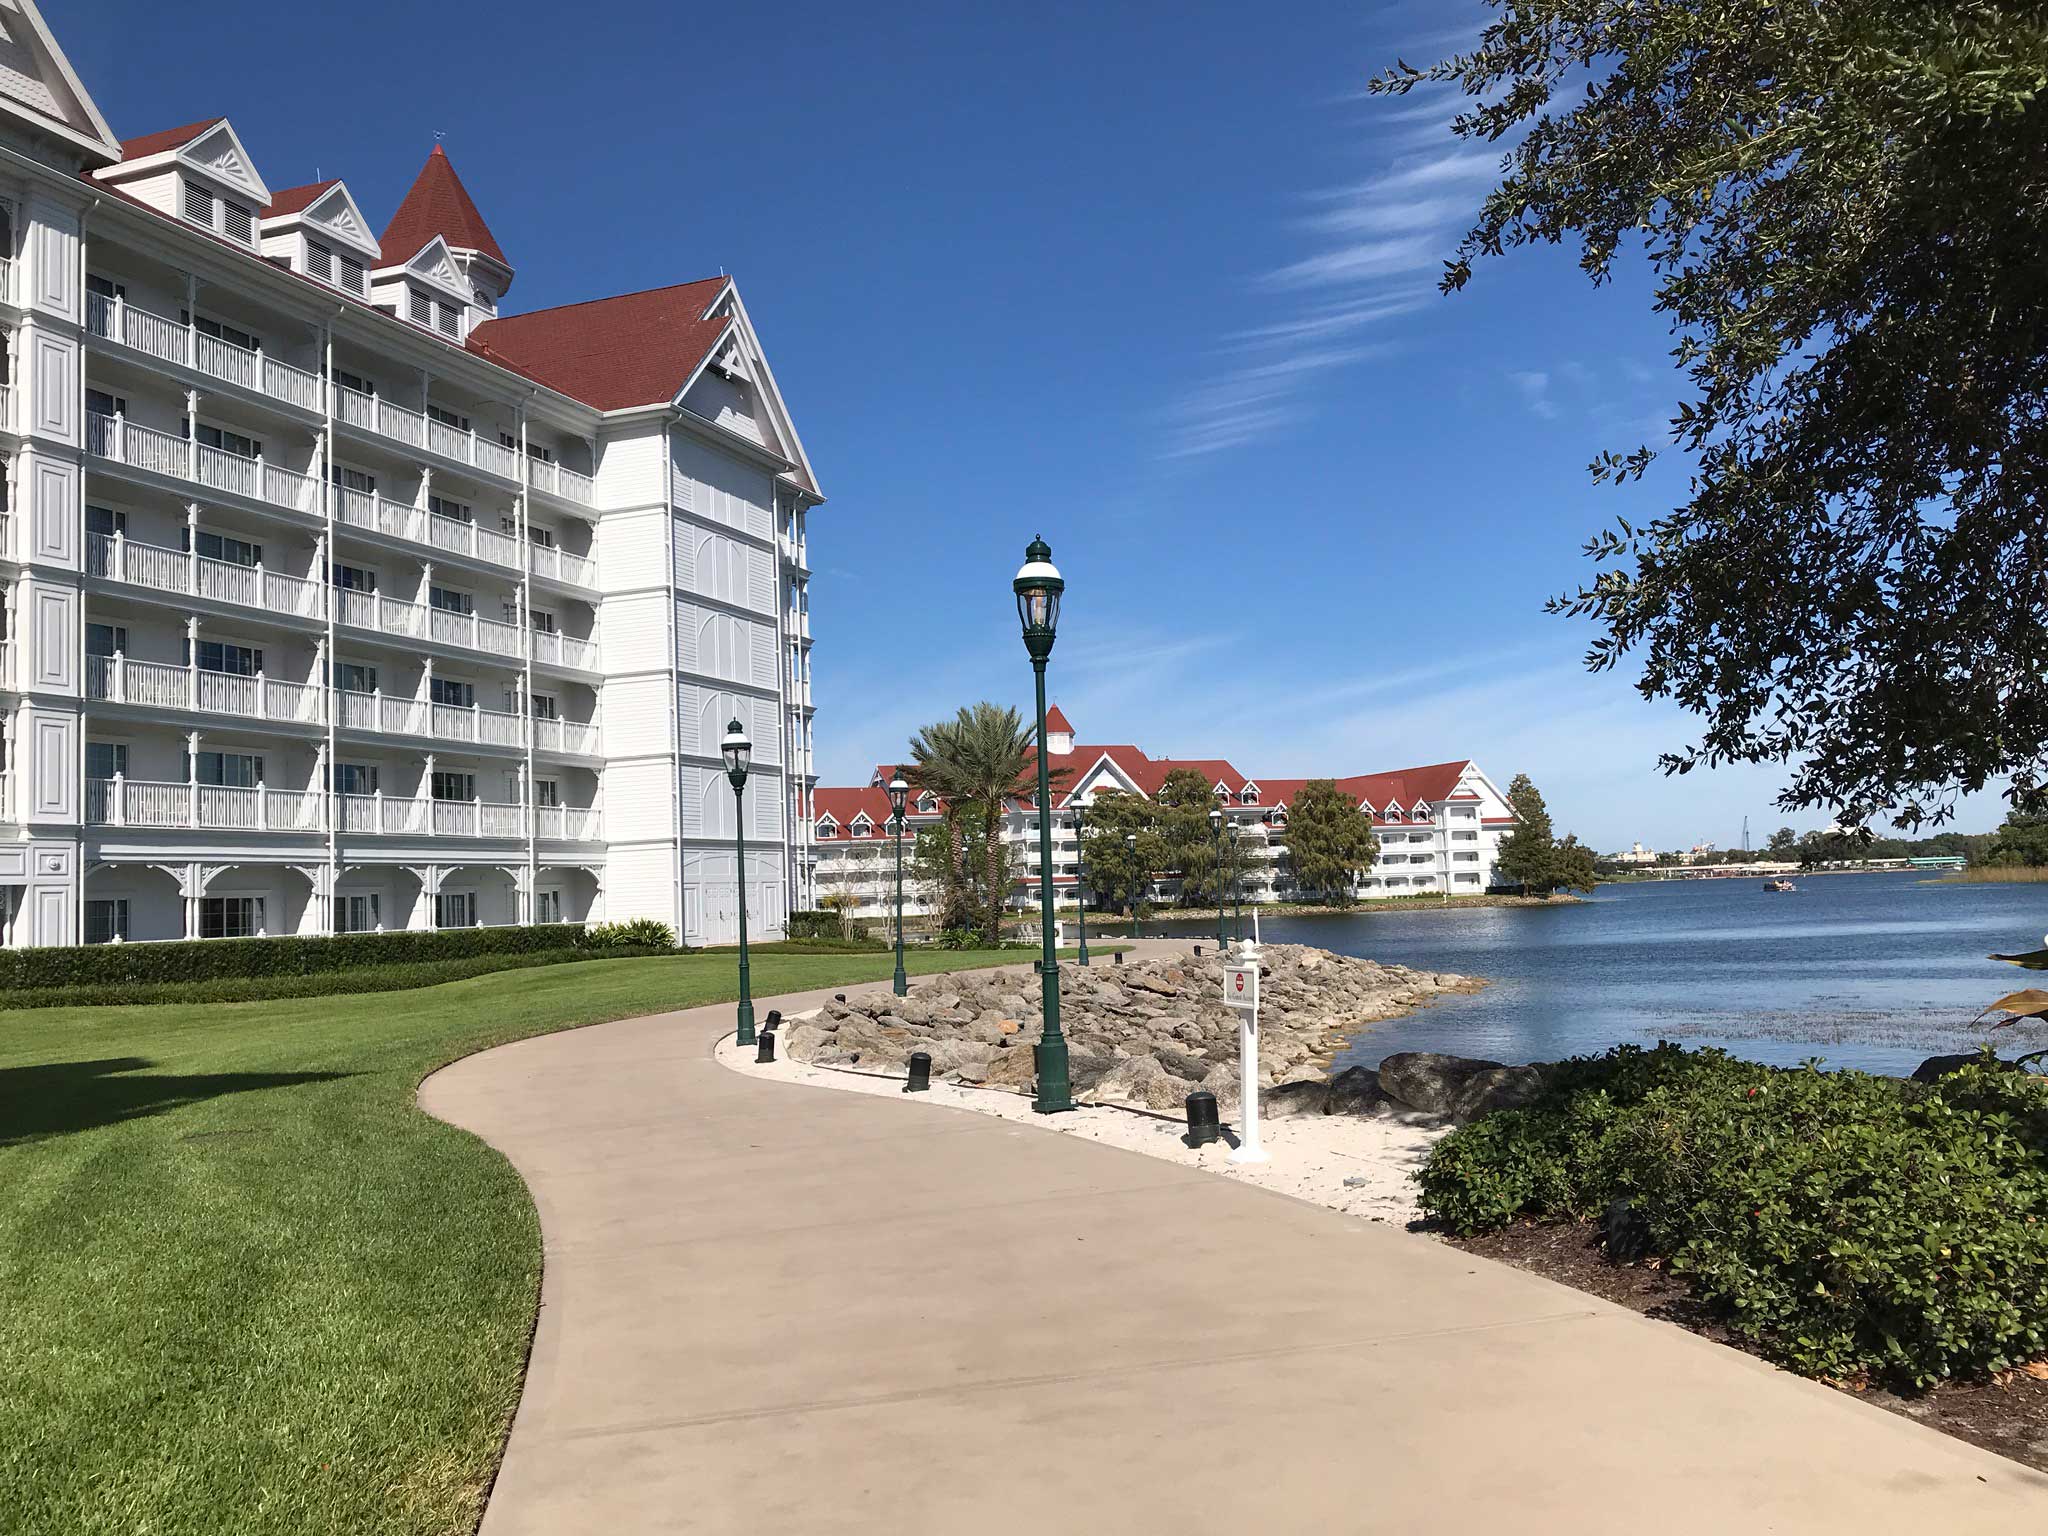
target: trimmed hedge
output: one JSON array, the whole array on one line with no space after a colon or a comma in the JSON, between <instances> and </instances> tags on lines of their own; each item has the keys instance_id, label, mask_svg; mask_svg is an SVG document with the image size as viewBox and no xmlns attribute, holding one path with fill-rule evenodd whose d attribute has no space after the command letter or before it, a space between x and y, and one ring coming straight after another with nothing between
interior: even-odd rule
<instances>
[{"instance_id":1,"label":"trimmed hedge","mask_svg":"<svg viewBox=\"0 0 2048 1536\"><path fill-rule=\"evenodd\" d=\"M1651 1051L1631 1046L1554 1066L1538 1100L1461 1127L1437 1144L1419 1175L1424 1210L1462 1234L1497 1229L1516 1219L1606 1219L1609 1243L1659 1256L1741 1336L1789 1367L1820 1379L1874 1379L1914 1387L1994 1373L2048 1356L2048 1081L1986 1058L1930 1085L1807 1066L1787 1071L1666 1043Z\"/></svg>"},{"instance_id":2,"label":"trimmed hedge","mask_svg":"<svg viewBox=\"0 0 2048 1536\"><path fill-rule=\"evenodd\" d=\"M676 951L618 946L596 950L566 949L528 953L510 953L376 966L361 966L309 974L219 978L194 982L122 983L0 991L0 1010L68 1007L230 1003L396 991L433 986L503 971L569 963L669 955Z\"/></svg>"},{"instance_id":3,"label":"trimmed hedge","mask_svg":"<svg viewBox=\"0 0 2048 1536\"><path fill-rule=\"evenodd\" d=\"M582 929L562 925L410 931L404 930L325 937L282 937L31 948L0 950L0 993L62 987L128 987L175 982L197 982L239 978L321 975L362 968L558 951L590 947Z\"/></svg>"},{"instance_id":4,"label":"trimmed hedge","mask_svg":"<svg viewBox=\"0 0 2048 1536\"><path fill-rule=\"evenodd\" d=\"M789 914L785 928L786 936L792 940L841 940L846 936L847 925L838 912L813 909L793 911Z\"/></svg>"}]
</instances>

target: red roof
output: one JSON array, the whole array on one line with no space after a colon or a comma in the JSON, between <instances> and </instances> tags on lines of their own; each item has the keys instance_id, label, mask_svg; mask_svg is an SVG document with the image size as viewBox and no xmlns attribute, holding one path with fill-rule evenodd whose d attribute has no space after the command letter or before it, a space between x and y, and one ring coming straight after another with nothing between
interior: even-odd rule
<instances>
[{"instance_id":1,"label":"red roof","mask_svg":"<svg viewBox=\"0 0 2048 1536\"><path fill-rule=\"evenodd\" d=\"M282 190L276 193L262 216L272 218L280 217L300 212L341 182L338 177Z\"/></svg>"},{"instance_id":2,"label":"red roof","mask_svg":"<svg viewBox=\"0 0 2048 1536\"><path fill-rule=\"evenodd\" d=\"M720 277L490 320L475 327L468 340L471 351L529 374L544 384L604 411L671 401L723 335L730 321L706 313L730 280ZM391 251L391 234L386 231L386 250Z\"/></svg>"},{"instance_id":3,"label":"red roof","mask_svg":"<svg viewBox=\"0 0 2048 1536\"><path fill-rule=\"evenodd\" d=\"M1048 732L1061 732L1071 735L1073 728L1066 717L1056 704L1047 712L1046 725Z\"/></svg>"},{"instance_id":4,"label":"red roof","mask_svg":"<svg viewBox=\"0 0 2048 1536\"><path fill-rule=\"evenodd\" d=\"M180 148L225 119L217 116L179 127L155 132L122 142L123 160L135 160Z\"/></svg>"},{"instance_id":5,"label":"red roof","mask_svg":"<svg viewBox=\"0 0 2048 1536\"><path fill-rule=\"evenodd\" d=\"M509 264L441 147L437 144L383 233L382 246L388 260L407 261L439 235L453 248L478 250L510 269Z\"/></svg>"}]
</instances>

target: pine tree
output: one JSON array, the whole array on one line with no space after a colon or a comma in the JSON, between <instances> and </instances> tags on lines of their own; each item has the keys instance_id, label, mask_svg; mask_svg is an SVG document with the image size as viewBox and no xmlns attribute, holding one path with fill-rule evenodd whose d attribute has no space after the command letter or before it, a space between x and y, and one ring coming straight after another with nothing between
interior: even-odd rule
<instances>
[{"instance_id":1,"label":"pine tree","mask_svg":"<svg viewBox=\"0 0 2048 1536\"><path fill-rule=\"evenodd\" d=\"M1503 841L1495 865L1501 880L1522 886L1528 894L1546 894L1555 888L1554 870L1556 850L1551 819L1542 796L1526 774L1517 774L1510 783L1508 798L1517 822L1515 830Z\"/></svg>"},{"instance_id":2,"label":"pine tree","mask_svg":"<svg viewBox=\"0 0 2048 1536\"><path fill-rule=\"evenodd\" d=\"M1354 878L1372 863L1376 844L1370 817L1353 800L1339 791L1333 779L1310 780L1298 794L1288 812L1286 835L1289 860L1298 892L1345 904L1351 899Z\"/></svg>"}]
</instances>

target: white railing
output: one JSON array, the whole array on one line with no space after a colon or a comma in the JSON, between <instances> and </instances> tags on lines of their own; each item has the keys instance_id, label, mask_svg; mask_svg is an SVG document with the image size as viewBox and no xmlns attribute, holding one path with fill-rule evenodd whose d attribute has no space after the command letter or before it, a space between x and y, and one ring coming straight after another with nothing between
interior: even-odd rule
<instances>
[{"instance_id":1,"label":"white railing","mask_svg":"<svg viewBox=\"0 0 2048 1536\"><path fill-rule=\"evenodd\" d=\"M270 831L317 831L322 829L321 794L314 790L271 789L260 783L253 787L214 786L194 783L137 781L120 776L87 780L86 822L111 826Z\"/></svg>"},{"instance_id":2,"label":"white railing","mask_svg":"<svg viewBox=\"0 0 2048 1536\"><path fill-rule=\"evenodd\" d=\"M533 634L534 658L539 662L595 671L599 668L599 653L596 641L540 631Z\"/></svg>"},{"instance_id":3,"label":"white railing","mask_svg":"<svg viewBox=\"0 0 2048 1536\"><path fill-rule=\"evenodd\" d=\"M338 385L334 387L335 415L343 423L389 437L413 447L426 447L428 418L422 413L408 410L378 396L366 394Z\"/></svg>"},{"instance_id":4,"label":"white railing","mask_svg":"<svg viewBox=\"0 0 2048 1536\"><path fill-rule=\"evenodd\" d=\"M550 461L529 458L529 466L532 486L580 505L591 506L594 501L594 486L591 477L562 467Z\"/></svg>"},{"instance_id":5,"label":"white railing","mask_svg":"<svg viewBox=\"0 0 2048 1536\"><path fill-rule=\"evenodd\" d=\"M515 450L506 447L501 444L477 438L474 445L475 463L479 467L508 479L518 480L518 455Z\"/></svg>"},{"instance_id":6,"label":"white railing","mask_svg":"<svg viewBox=\"0 0 2048 1536\"><path fill-rule=\"evenodd\" d=\"M601 811L596 807L543 806L538 808L537 836L543 840L598 841L602 838Z\"/></svg>"},{"instance_id":7,"label":"white railing","mask_svg":"<svg viewBox=\"0 0 2048 1536\"><path fill-rule=\"evenodd\" d=\"M381 794L338 796L338 831L361 834L442 837L446 836L521 839L526 836L528 808L516 802L448 801L416 797L387 797ZM600 833L600 811L594 807L540 807L536 809L536 835L544 841L596 841Z\"/></svg>"},{"instance_id":8,"label":"white railing","mask_svg":"<svg viewBox=\"0 0 2048 1536\"><path fill-rule=\"evenodd\" d=\"M230 493L303 512L319 511L319 479L257 458L249 458L127 420L124 416L88 413L87 450L95 455L173 478L191 481L216 491Z\"/></svg>"},{"instance_id":9,"label":"white railing","mask_svg":"<svg viewBox=\"0 0 2048 1536\"><path fill-rule=\"evenodd\" d=\"M595 586L597 575L595 560L556 548L533 545L530 550L533 574L583 586Z\"/></svg>"},{"instance_id":10,"label":"white railing","mask_svg":"<svg viewBox=\"0 0 2048 1536\"><path fill-rule=\"evenodd\" d=\"M324 618L323 587L316 581L267 570L260 564L247 566L133 540L120 533L113 535L87 535L87 573L177 595L197 595L217 601L311 619Z\"/></svg>"},{"instance_id":11,"label":"white railing","mask_svg":"<svg viewBox=\"0 0 2048 1536\"><path fill-rule=\"evenodd\" d=\"M534 723L536 749L547 751L583 755L597 755L600 751L599 728L596 722L577 722L558 719L536 718Z\"/></svg>"},{"instance_id":12,"label":"white railing","mask_svg":"<svg viewBox=\"0 0 2048 1536\"><path fill-rule=\"evenodd\" d=\"M192 326L129 304L125 300L92 293L88 298L87 321L91 334L116 342L163 361L190 367L217 379L276 398L310 411L320 410L320 378L318 374L208 334Z\"/></svg>"}]
</instances>

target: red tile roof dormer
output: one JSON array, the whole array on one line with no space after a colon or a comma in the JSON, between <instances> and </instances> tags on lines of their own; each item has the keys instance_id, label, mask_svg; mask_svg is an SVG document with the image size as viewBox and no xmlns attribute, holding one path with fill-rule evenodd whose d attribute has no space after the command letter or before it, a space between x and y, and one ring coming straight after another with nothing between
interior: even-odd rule
<instances>
[{"instance_id":1,"label":"red tile roof dormer","mask_svg":"<svg viewBox=\"0 0 2048 1536\"><path fill-rule=\"evenodd\" d=\"M1046 719L1047 732L1061 732L1072 736L1073 728L1062 711L1056 704L1049 709Z\"/></svg>"},{"instance_id":2,"label":"red tile roof dormer","mask_svg":"<svg viewBox=\"0 0 2048 1536\"><path fill-rule=\"evenodd\" d=\"M121 146L124 160L131 161L181 148L226 119L218 116L179 127L155 132L123 141Z\"/></svg>"},{"instance_id":3,"label":"red tile roof dormer","mask_svg":"<svg viewBox=\"0 0 2048 1536\"><path fill-rule=\"evenodd\" d=\"M267 218L277 218L301 212L341 182L338 177L282 190L274 194L271 203L261 216Z\"/></svg>"},{"instance_id":4,"label":"red tile roof dormer","mask_svg":"<svg viewBox=\"0 0 2048 1536\"><path fill-rule=\"evenodd\" d=\"M561 392L604 411L672 401L733 322L709 311L730 280L721 277L489 320L478 325L469 336L469 350L519 370ZM397 258L386 232L386 258Z\"/></svg>"},{"instance_id":5,"label":"red tile roof dormer","mask_svg":"<svg viewBox=\"0 0 2048 1536\"><path fill-rule=\"evenodd\" d=\"M387 261L408 261L439 234L451 249L477 250L511 271L510 265L442 148L437 144L383 233L381 242Z\"/></svg>"}]
</instances>

